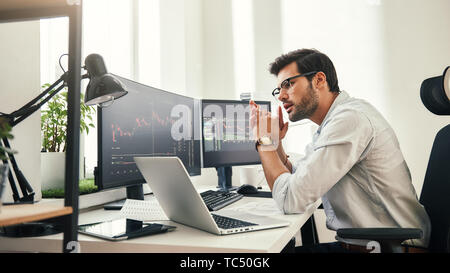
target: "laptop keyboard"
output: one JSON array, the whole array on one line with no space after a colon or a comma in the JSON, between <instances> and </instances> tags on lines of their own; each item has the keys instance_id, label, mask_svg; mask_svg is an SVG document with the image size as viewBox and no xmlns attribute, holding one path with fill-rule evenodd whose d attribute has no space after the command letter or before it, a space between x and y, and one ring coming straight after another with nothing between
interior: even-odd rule
<instances>
[{"instance_id":1,"label":"laptop keyboard","mask_svg":"<svg viewBox=\"0 0 450 273\"><path fill-rule=\"evenodd\" d=\"M243 227L250 226L254 226L258 224L256 224L240 220L222 216L213 214L211 214L218 227L222 229L229 229Z\"/></svg>"},{"instance_id":2,"label":"laptop keyboard","mask_svg":"<svg viewBox=\"0 0 450 273\"><path fill-rule=\"evenodd\" d=\"M214 211L218 210L239 200L244 197L243 196L243 195L233 192L229 192L219 191L208 190L200 194L207 207L209 211Z\"/></svg>"}]
</instances>

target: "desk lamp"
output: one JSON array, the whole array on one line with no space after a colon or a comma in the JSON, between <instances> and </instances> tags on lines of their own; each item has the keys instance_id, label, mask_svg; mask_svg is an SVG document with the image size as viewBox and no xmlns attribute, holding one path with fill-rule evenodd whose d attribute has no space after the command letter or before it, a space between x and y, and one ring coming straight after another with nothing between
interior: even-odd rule
<instances>
[{"instance_id":1,"label":"desk lamp","mask_svg":"<svg viewBox=\"0 0 450 273\"><path fill-rule=\"evenodd\" d=\"M88 72L82 76L82 79L90 78L90 81L86 89L85 100L85 105L93 105L97 104L101 107L105 107L111 105L115 99L119 98L127 94L123 87L122 83L115 77L107 72L103 59L99 54L92 54L86 57L84 69ZM65 72L56 82L51 85L38 96L19 109L10 114L0 113L0 117L6 118L11 128L15 126L39 109L61 90L67 85L69 72ZM13 196L14 204L27 203L34 203L34 192L31 186L23 174L19 169L16 160L12 154L8 156L12 166L11 171L15 173L16 178L21 190L23 197L19 196L13 176L11 172L7 175L13 192ZM11 148L8 140L4 137L0 143L0 147L3 144L7 149ZM9 164L6 158L2 163Z\"/></svg>"}]
</instances>

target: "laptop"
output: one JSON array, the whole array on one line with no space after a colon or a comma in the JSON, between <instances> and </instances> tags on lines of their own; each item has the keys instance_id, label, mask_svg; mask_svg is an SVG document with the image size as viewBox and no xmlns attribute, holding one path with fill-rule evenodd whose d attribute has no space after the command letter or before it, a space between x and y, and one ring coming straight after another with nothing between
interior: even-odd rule
<instances>
[{"instance_id":1,"label":"laptop","mask_svg":"<svg viewBox=\"0 0 450 273\"><path fill-rule=\"evenodd\" d=\"M218 235L222 235L268 229L288 226L289 222L273 218L232 210L222 210L211 214L200 195L194 187L186 170L181 160L177 157L133 157L139 169L152 190L160 205L170 220Z\"/></svg>"}]
</instances>

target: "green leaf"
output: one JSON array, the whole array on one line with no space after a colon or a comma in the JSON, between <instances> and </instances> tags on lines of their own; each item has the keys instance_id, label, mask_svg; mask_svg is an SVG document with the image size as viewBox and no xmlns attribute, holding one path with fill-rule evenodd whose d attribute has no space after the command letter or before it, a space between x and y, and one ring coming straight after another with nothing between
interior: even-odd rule
<instances>
[{"instance_id":1,"label":"green leaf","mask_svg":"<svg viewBox=\"0 0 450 273\"><path fill-rule=\"evenodd\" d=\"M50 151L51 150L55 150L58 146L62 149L65 149L66 136L67 132L67 99L68 93L66 87L61 92L53 96L41 110L41 119L42 143L43 147ZM84 131L89 132L89 127L94 128L96 126L92 123L93 119L91 115L96 112L96 108L84 104L84 95L80 93L80 132ZM51 85L48 83L42 85L41 87L46 89ZM87 125L86 120L92 121ZM53 94L56 90L49 91Z\"/></svg>"}]
</instances>

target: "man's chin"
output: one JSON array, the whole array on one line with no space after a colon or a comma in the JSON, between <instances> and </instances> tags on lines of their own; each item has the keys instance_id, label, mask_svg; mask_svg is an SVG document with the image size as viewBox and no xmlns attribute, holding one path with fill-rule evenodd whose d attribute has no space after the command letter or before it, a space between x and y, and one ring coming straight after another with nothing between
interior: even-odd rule
<instances>
[{"instance_id":1,"label":"man's chin","mask_svg":"<svg viewBox=\"0 0 450 273\"><path fill-rule=\"evenodd\" d=\"M290 121L293 122L300 121L306 119L308 119L308 117L298 115L294 115L292 112L288 114L290 115L288 116Z\"/></svg>"}]
</instances>

